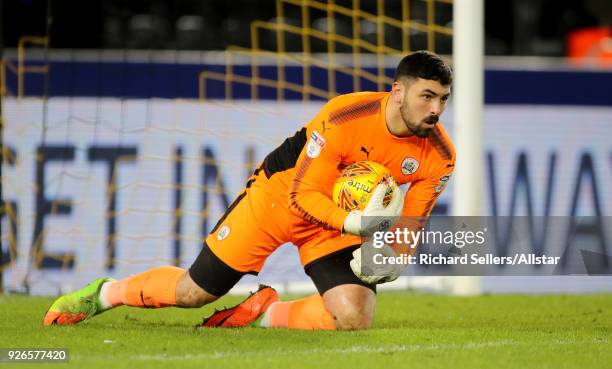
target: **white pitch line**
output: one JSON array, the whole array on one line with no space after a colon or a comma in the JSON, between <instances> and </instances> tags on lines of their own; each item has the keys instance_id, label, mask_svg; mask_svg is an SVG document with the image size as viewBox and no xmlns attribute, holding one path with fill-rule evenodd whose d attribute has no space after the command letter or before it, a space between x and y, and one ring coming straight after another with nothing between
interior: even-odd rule
<instances>
[{"instance_id":1,"label":"white pitch line","mask_svg":"<svg viewBox=\"0 0 612 369\"><path fill-rule=\"evenodd\" d=\"M207 359L211 360L238 357L242 358L263 356L268 358L273 357L320 354L355 354L415 352L442 350L470 350L484 348L527 345L532 346L547 345L575 345L576 341L570 340L558 340L554 342L545 342L541 343L527 342L519 342L510 340L440 344L385 345L379 346L364 346L356 345L345 348L325 349L324 348L292 351L285 349L250 351L229 351L193 354L173 355L162 354L148 355L138 355L130 358L130 360L151 361L175 361L198 360ZM108 360L107 356L94 356L88 355L82 358L77 355L71 355L71 360ZM591 343L602 344L607 344L609 340L596 340Z\"/></svg>"},{"instance_id":2,"label":"white pitch line","mask_svg":"<svg viewBox=\"0 0 612 369\"><path fill-rule=\"evenodd\" d=\"M131 359L138 360L155 360L159 361L182 360L217 359L223 359L233 357L263 356L265 357L284 356L322 354L379 353L418 352L426 350L459 350L518 345L519 343L509 340L501 340L503 341L479 342L471 342L463 344L439 344L423 345L419 344L409 345L362 346L353 346L345 348L329 349L315 349L292 351L284 349L272 350L250 351L233 351L217 352L196 354L174 355L159 354L155 355L139 355Z\"/></svg>"}]
</instances>

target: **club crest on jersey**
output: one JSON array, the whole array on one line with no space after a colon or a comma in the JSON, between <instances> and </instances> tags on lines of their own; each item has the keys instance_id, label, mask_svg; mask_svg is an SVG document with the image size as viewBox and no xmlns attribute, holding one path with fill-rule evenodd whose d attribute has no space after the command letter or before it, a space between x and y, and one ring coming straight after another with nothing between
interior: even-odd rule
<instances>
[{"instance_id":1,"label":"club crest on jersey","mask_svg":"<svg viewBox=\"0 0 612 369\"><path fill-rule=\"evenodd\" d=\"M438 193L444 190L447 186L450 179L450 175L446 176L443 176L440 180L438 184L435 189L435 192Z\"/></svg>"},{"instance_id":2,"label":"club crest on jersey","mask_svg":"<svg viewBox=\"0 0 612 369\"><path fill-rule=\"evenodd\" d=\"M220 241L221 241L228 237L230 233L230 227L226 225L222 226L217 235L217 239Z\"/></svg>"},{"instance_id":3,"label":"club crest on jersey","mask_svg":"<svg viewBox=\"0 0 612 369\"><path fill-rule=\"evenodd\" d=\"M324 138L321 134L316 131L313 131L309 140L307 148L307 155L311 158L316 158L319 156L322 149L325 146L326 142Z\"/></svg>"},{"instance_id":4,"label":"club crest on jersey","mask_svg":"<svg viewBox=\"0 0 612 369\"><path fill-rule=\"evenodd\" d=\"M410 175L414 173L418 170L419 166L419 162L415 159L411 157L406 157L403 161L402 163L401 170L404 175Z\"/></svg>"}]
</instances>

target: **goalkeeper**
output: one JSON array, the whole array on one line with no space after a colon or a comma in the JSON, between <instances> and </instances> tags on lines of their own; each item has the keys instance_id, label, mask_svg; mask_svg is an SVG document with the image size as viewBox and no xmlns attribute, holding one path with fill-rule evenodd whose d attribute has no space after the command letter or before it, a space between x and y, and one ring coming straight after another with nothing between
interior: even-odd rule
<instances>
[{"instance_id":1,"label":"goalkeeper","mask_svg":"<svg viewBox=\"0 0 612 369\"><path fill-rule=\"evenodd\" d=\"M437 55L423 50L404 57L398 65L390 92L365 92L342 95L331 99L311 121L267 156L247 182L245 188L233 202L205 240L200 254L188 270L171 266L158 267L120 280L100 278L82 289L58 298L45 314L43 325L75 324L114 307L124 305L149 308L176 307L197 308L214 301L225 294L246 274L258 274L268 256L284 243L290 242L297 246L301 262L318 290L317 294L296 301L280 302L273 288L263 286L239 305L215 313L203 322L204 326L237 327L255 324L265 327L282 327L300 329L365 329L372 325L375 308L376 284L393 281L402 269L392 265L369 276L361 270L360 237L385 224L391 223L399 216L427 218L451 175L455 162L454 149L447 133L439 122L450 94L452 71ZM361 160L375 161L387 167L398 184L411 184L406 193L396 187L389 206L383 207L384 188L380 186L375 189L369 203L363 211L346 212L331 201L331 188L345 166Z\"/></svg>"}]
</instances>

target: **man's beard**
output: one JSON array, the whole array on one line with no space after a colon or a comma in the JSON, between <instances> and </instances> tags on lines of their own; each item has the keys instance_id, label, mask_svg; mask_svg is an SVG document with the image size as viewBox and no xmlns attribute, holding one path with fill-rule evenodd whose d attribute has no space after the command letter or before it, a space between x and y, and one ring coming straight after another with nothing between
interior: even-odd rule
<instances>
[{"instance_id":1,"label":"man's beard","mask_svg":"<svg viewBox=\"0 0 612 369\"><path fill-rule=\"evenodd\" d=\"M435 128L426 128L422 126L422 123L415 128L411 128L410 120L406 116L404 109L401 106L400 112L402 119L404 123L410 132L418 137L422 138L426 138L430 136L434 129ZM435 124L439 121L439 116L435 115L431 115L423 121L424 123Z\"/></svg>"}]
</instances>

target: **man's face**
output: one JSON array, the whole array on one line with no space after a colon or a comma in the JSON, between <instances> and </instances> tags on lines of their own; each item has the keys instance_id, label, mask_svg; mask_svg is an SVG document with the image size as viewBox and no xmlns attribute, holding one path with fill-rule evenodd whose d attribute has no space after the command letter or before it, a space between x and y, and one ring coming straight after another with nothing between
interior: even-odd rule
<instances>
[{"instance_id":1,"label":"man's face","mask_svg":"<svg viewBox=\"0 0 612 369\"><path fill-rule=\"evenodd\" d=\"M400 82L403 88L403 99L400 108L400 114L408 130L419 137L427 137L431 134L442 113L445 109L450 93L450 86L443 86L437 81L418 78L414 80L404 80Z\"/></svg>"}]
</instances>

